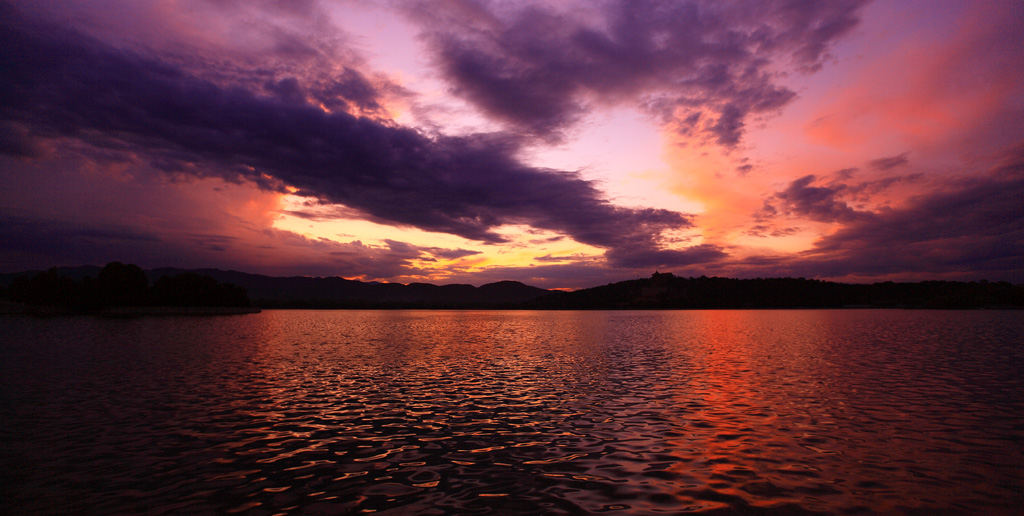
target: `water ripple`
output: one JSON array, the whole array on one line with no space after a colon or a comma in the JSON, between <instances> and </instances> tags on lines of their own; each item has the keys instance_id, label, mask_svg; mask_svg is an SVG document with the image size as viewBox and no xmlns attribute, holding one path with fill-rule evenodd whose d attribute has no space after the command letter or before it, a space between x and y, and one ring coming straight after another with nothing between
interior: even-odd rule
<instances>
[{"instance_id":1,"label":"water ripple","mask_svg":"<svg viewBox=\"0 0 1024 516\"><path fill-rule=\"evenodd\" d=\"M1024 325L1016 312L822 311L596 312L271 311L244 317L103 319L90 317L42 319L11 317L0 320L3 423L0 428L0 497L12 513L163 514L660 514L698 513L745 514L1015 514L1024 503L1022 465L1024 358L1018 339Z\"/></svg>"}]
</instances>

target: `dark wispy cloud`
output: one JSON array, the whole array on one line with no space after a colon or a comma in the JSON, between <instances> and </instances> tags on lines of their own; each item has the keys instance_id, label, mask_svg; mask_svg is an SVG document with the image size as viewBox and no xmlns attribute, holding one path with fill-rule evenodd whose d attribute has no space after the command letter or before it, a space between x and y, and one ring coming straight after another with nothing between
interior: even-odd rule
<instances>
[{"instance_id":1,"label":"dark wispy cloud","mask_svg":"<svg viewBox=\"0 0 1024 516\"><path fill-rule=\"evenodd\" d=\"M547 255L533 257L534 261L542 263L553 263L576 262L586 259L586 255L579 254L568 256L553 256L549 254Z\"/></svg>"},{"instance_id":2,"label":"dark wispy cloud","mask_svg":"<svg viewBox=\"0 0 1024 516\"><path fill-rule=\"evenodd\" d=\"M761 238L790 236L799 232L801 228L795 227L776 228L772 226L763 224L756 224L748 229L744 234Z\"/></svg>"},{"instance_id":3,"label":"dark wispy cloud","mask_svg":"<svg viewBox=\"0 0 1024 516\"><path fill-rule=\"evenodd\" d=\"M860 169L855 167L849 167L836 171L833 175L839 180L847 180L853 177L855 173L859 172Z\"/></svg>"},{"instance_id":4,"label":"dark wispy cloud","mask_svg":"<svg viewBox=\"0 0 1024 516\"><path fill-rule=\"evenodd\" d=\"M763 207L755 215L755 219L764 222L779 215L809 219L820 222L849 222L872 217L874 213L870 210L854 208L850 203L861 203L870 204L877 201L875 197L898 184L909 183L918 183L927 179L924 173L916 173L901 175L894 175L857 181L853 180L858 168L847 168L821 178L811 174L792 181L785 190L776 192L765 200ZM879 170L886 171L903 165L906 161L906 155L876 160L886 164L872 166ZM763 228L759 230L754 228L748 234L756 236L764 236L765 232Z\"/></svg>"},{"instance_id":5,"label":"dark wispy cloud","mask_svg":"<svg viewBox=\"0 0 1024 516\"><path fill-rule=\"evenodd\" d=\"M473 250L417 246L415 245L390 239L385 239L384 241L392 252L401 253L405 254L411 259L418 259L431 261L435 261L439 258L444 259L456 259L474 255L481 254L481 252Z\"/></svg>"},{"instance_id":6,"label":"dark wispy cloud","mask_svg":"<svg viewBox=\"0 0 1024 516\"><path fill-rule=\"evenodd\" d=\"M899 155L888 157L877 158L868 162L868 165L872 168L879 171L888 171L908 164L909 162L908 153L903 153Z\"/></svg>"},{"instance_id":7,"label":"dark wispy cloud","mask_svg":"<svg viewBox=\"0 0 1024 516\"><path fill-rule=\"evenodd\" d=\"M406 9L420 24L440 69L454 85L454 92L497 119L545 139L559 139L564 131L584 116L592 104L625 104L641 107L680 133L698 135L726 146L737 145L751 116L774 113L797 95L779 83L776 65L814 71L821 67L830 46L857 24L863 1L826 2L808 1L611 1L576 5L568 12L532 3L503 4L472 0L445 2L419 2Z\"/></svg>"},{"instance_id":8,"label":"dark wispy cloud","mask_svg":"<svg viewBox=\"0 0 1024 516\"><path fill-rule=\"evenodd\" d=\"M928 179L924 173L913 173L911 174L883 177L879 179L871 179L859 182L852 182L846 185L845 192L849 195L851 199L860 202L869 202L878 194L890 189L896 185L907 183L920 183Z\"/></svg>"},{"instance_id":9,"label":"dark wispy cloud","mask_svg":"<svg viewBox=\"0 0 1024 516\"><path fill-rule=\"evenodd\" d=\"M117 247L131 248L142 244L160 242L159 236L126 226L97 226L85 224L70 224L65 221L25 217L12 213L0 212L4 222L0 228L0 241L8 252L13 250L26 255L57 256L69 260L83 256L88 259L89 250Z\"/></svg>"},{"instance_id":10,"label":"dark wispy cloud","mask_svg":"<svg viewBox=\"0 0 1024 516\"><path fill-rule=\"evenodd\" d=\"M207 79L176 62L111 46L77 32L24 17L8 4L0 4L0 120L14 131L3 148L14 154L25 154L40 142L73 139L101 148L146 155L171 171L250 179L275 189L285 184L299 188L299 193L355 208L372 220L458 235L469 239L498 243L505 239L493 229L507 223L525 224L567 234L578 241L610 250L609 256L641 264L641 252L661 253L658 238L662 231L691 226L689 216L665 209L633 209L614 206L595 185L573 173L526 166L517 159L520 142L510 135L429 136L412 129L343 111L327 112L309 102L300 79L279 81L260 92ZM339 101L372 105L371 83L343 73L339 83L351 85ZM677 255L683 261L710 254L698 250ZM675 255L662 252L659 261Z\"/></svg>"},{"instance_id":11,"label":"dark wispy cloud","mask_svg":"<svg viewBox=\"0 0 1024 516\"><path fill-rule=\"evenodd\" d=\"M848 222L870 216L870 213L856 210L841 199L847 188L845 184L838 184L827 186L811 186L816 180L816 175L808 175L791 182L785 190L777 192L767 201L759 214L762 219L770 218L780 213L791 216L801 217L822 222Z\"/></svg>"},{"instance_id":12,"label":"dark wispy cloud","mask_svg":"<svg viewBox=\"0 0 1024 516\"><path fill-rule=\"evenodd\" d=\"M609 250L607 254L615 266L631 269L661 269L690 266L697 264L705 265L720 261L728 256L727 249L717 245L709 244L702 244L683 249L656 249L648 247L619 247Z\"/></svg>"},{"instance_id":13,"label":"dark wispy cloud","mask_svg":"<svg viewBox=\"0 0 1024 516\"><path fill-rule=\"evenodd\" d=\"M389 240L382 245L365 244L361 241L341 242L320 238L312 238L281 230L272 229L267 231L267 241L272 242L273 250L287 257L286 262L278 266L279 270L267 270L271 275L285 270L287 274L358 277L368 280L410 277L417 277L430 272L419 267L414 262L431 261L431 248L425 248L399 241Z\"/></svg>"}]
</instances>

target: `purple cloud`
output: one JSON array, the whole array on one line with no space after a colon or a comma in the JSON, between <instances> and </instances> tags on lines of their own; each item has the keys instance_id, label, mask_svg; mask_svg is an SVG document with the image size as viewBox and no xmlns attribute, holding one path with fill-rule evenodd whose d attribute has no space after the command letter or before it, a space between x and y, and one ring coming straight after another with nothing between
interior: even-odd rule
<instances>
[{"instance_id":1,"label":"purple cloud","mask_svg":"<svg viewBox=\"0 0 1024 516\"><path fill-rule=\"evenodd\" d=\"M702 244L683 249L662 249L639 247L632 248L626 247L615 248L608 251L609 258L615 266L631 269L662 269L678 267L684 267L699 264L705 265L724 260L728 255L725 248L710 244Z\"/></svg>"},{"instance_id":2,"label":"purple cloud","mask_svg":"<svg viewBox=\"0 0 1024 516\"><path fill-rule=\"evenodd\" d=\"M799 232L801 228L795 227L777 228L767 225L761 224L757 224L748 229L744 234L761 238L790 236Z\"/></svg>"},{"instance_id":3,"label":"purple cloud","mask_svg":"<svg viewBox=\"0 0 1024 516\"><path fill-rule=\"evenodd\" d=\"M879 158L869 161L867 165L876 170L885 172L901 166L903 166L909 163L908 153L903 153L896 156Z\"/></svg>"},{"instance_id":4,"label":"purple cloud","mask_svg":"<svg viewBox=\"0 0 1024 516\"><path fill-rule=\"evenodd\" d=\"M864 181L859 183L849 184L846 189L847 194L854 200L866 202L870 200L872 196L887 190L893 186L902 183L911 183L924 181L927 177L922 173L915 173L901 176L890 176L875 180Z\"/></svg>"},{"instance_id":5,"label":"purple cloud","mask_svg":"<svg viewBox=\"0 0 1024 516\"><path fill-rule=\"evenodd\" d=\"M822 184L815 175L808 175L792 181L786 189L775 193L766 200L762 208L755 213L755 219L762 223L781 214L806 218L821 222L847 222L873 217L873 212L854 209L847 201L869 202L876 195L900 183L916 182L924 180L924 174L918 173L900 176L892 176L857 182L841 182L852 178L857 169L842 169L832 175L838 179ZM897 162L905 159L905 154L898 157L883 159L890 164L889 168L900 166ZM764 236L765 230L758 230L756 225L748 234L755 236Z\"/></svg>"},{"instance_id":6,"label":"purple cloud","mask_svg":"<svg viewBox=\"0 0 1024 516\"><path fill-rule=\"evenodd\" d=\"M843 219L847 224L836 233L822 237L812 249L796 256L774 258L761 256L743 265L771 269L780 275L823 277L844 277L854 275L877 277L894 274L952 275L962 279L994 279L1024 282L1020 265L1024 257L1024 219L1021 215L1021 201L1024 197L1024 143L1007 152L1005 161L987 173L951 181L944 190L915 198L902 207L880 211L869 215ZM834 213L836 209L828 195L822 195L826 213Z\"/></svg>"},{"instance_id":7,"label":"purple cloud","mask_svg":"<svg viewBox=\"0 0 1024 516\"><path fill-rule=\"evenodd\" d=\"M563 12L533 4L513 8L469 0L455 3L422 2L407 10L420 25L440 70L454 85L454 92L473 103L489 115L544 139L556 140L594 104L623 103L640 106L680 133L700 135L728 147L739 142L747 122L753 115L773 113L796 97L794 93L776 82L775 64L793 65L807 72L819 69L829 46L859 23L858 12L866 2L758 1L728 3L693 1L614 1L599 3L584 12Z\"/></svg>"},{"instance_id":8,"label":"purple cloud","mask_svg":"<svg viewBox=\"0 0 1024 516\"><path fill-rule=\"evenodd\" d=\"M792 182L785 190L775 193L766 203L759 214L764 218L771 218L780 212L823 222L847 222L872 216L869 212L856 211L839 198L847 186L842 184L830 186L810 186L817 178L813 175L807 175Z\"/></svg>"},{"instance_id":9,"label":"purple cloud","mask_svg":"<svg viewBox=\"0 0 1024 516\"><path fill-rule=\"evenodd\" d=\"M474 255L481 254L480 251L461 249L453 249L417 246L412 244L388 239L384 239L385 242L391 251L404 254L411 259L420 259L434 261L438 258L447 259L456 259Z\"/></svg>"},{"instance_id":10,"label":"purple cloud","mask_svg":"<svg viewBox=\"0 0 1024 516\"><path fill-rule=\"evenodd\" d=\"M341 111L328 113L302 100L304 84L298 79L275 82L261 92L210 81L176 63L114 47L75 32L27 18L5 3L0 8L0 120L29 141L4 147L14 155L34 142L75 139L97 148L145 155L176 173L210 175L261 182L266 188L298 187L300 193L357 209L372 220L453 234L494 244L504 240L493 228L505 224L524 224L568 234L578 241L610 250L609 258L636 261L632 254L643 251L686 260L711 253L662 252L658 238L662 231L692 226L689 216L665 209L632 209L613 206L596 186L574 173L530 167L517 160L520 141L508 135L427 136L415 130ZM344 101L373 100L369 82L342 75L355 85Z\"/></svg>"},{"instance_id":11,"label":"purple cloud","mask_svg":"<svg viewBox=\"0 0 1024 516\"><path fill-rule=\"evenodd\" d=\"M846 168L836 171L833 175L840 180L847 180L853 177L855 173L859 172L860 169L855 167L849 167L851 168Z\"/></svg>"}]
</instances>

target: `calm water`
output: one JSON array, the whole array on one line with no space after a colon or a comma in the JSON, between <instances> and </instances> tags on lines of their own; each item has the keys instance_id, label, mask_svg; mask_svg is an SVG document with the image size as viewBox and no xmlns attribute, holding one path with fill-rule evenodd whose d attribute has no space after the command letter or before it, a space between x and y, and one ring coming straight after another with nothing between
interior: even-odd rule
<instances>
[{"instance_id":1,"label":"calm water","mask_svg":"<svg viewBox=\"0 0 1024 516\"><path fill-rule=\"evenodd\" d=\"M374 512L388 514L641 514L695 512L742 514L860 513L871 514L1015 514L1024 505L1024 348L1024 312L1004 311L812 311L520 312L412 311L270 311L250 316L111 319L4 317L0 322L0 508L10 514L341 514Z\"/></svg>"}]
</instances>

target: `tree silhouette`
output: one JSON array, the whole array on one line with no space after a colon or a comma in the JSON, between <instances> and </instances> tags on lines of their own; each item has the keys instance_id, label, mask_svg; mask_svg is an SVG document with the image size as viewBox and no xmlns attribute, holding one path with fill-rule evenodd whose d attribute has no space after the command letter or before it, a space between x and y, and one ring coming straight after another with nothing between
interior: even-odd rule
<instances>
[{"instance_id":1,"label":"tree silhouette","mask_svg":"<svg viewBox=\"0 0 1024 516\"><path fill-rule=\"evenodd\" d=\"M163 276L155 282L152 291L152 297L154 304L165 306L249 306L249 301L244 288L230 284L218 282L212 278L194 273L184 273L171 277Z\"/></svg>"},{"instance_id":2,"label":"tree silhouette","mask_svg":"<svg viewBox=\"0 0 1024 516\"><path fill-rule=\"evenodd\" d=\"M221 283L212 278L194 273L186 273L171 277L162 277L151 287L142 269L136 265L111 262L102 269L96 278L87 277L78 282L59 274L57 269L53 268L30 277L22 276L15 277L9 287L0 293L12 301L20 302L31 306L61 308L75 312L100 312L107 307L171 306L180 307L250 307L250 302L245 288L228 283Z\"/></svg>"},{"instance_id":3,"label":"tree silhouette","mask_svg":"<svg viewBox=\"0 0 1024 516\"><path fill-rule=\"evenodd\" d=\"M139 306L148 304L148 280L140 267L133 264L123 264L119 262L110 262L99 272L97 279L97 286L102 304L110 306Z\"/></svg>"},{"instance_id":4,"label":"tree silhouette","mask_svg":"<svg viewBox=\"0 0 1024 516\"><path fill-rule=\"evenodd\" d=\"M9 295L12 300L35 306L69 306L77 296L75 281L60 275L55 267L31 277L18 277L13 280L9 288Z\"/></svg>"}]
</instances>

